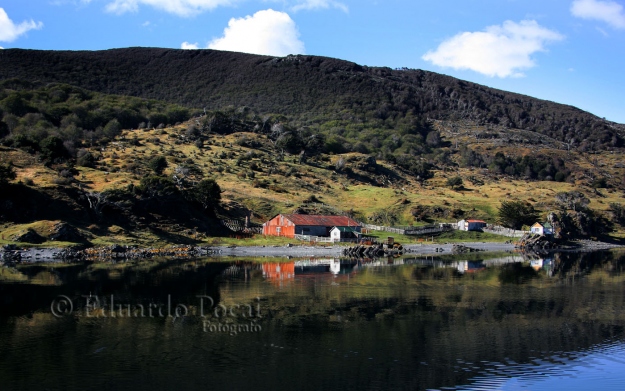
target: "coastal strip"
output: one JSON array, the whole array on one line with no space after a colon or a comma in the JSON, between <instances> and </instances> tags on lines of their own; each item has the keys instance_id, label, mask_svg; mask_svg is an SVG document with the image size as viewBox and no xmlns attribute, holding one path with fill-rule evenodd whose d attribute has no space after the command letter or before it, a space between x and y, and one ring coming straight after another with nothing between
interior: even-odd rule
<instances>
[{"instance_id":1,"label":"coastal strip","mask_svg":"<svg viewBox=\"0 0 625 391\"><path fill-rule=\"evenodd\" d=\"M63 261L67 262L92 261L126 260L160 258L189 258L212 257L267 257L322 258L326 257L337 258L342 256L345 246L332 245L328 246L295 245L277 246L191 246L187 245L158 248L141 248L134 246L120 246L120 245L82 249L72 248L21 248L14 245L5 245L0 250L0 261L5 264L16 263L30 263ZM471 250L487 252L507 252L518 251L517 247L512 243L478 242L465 242L452 244L412 244L403 246L404 254L455 254L459 247ZM566 247L549 249L553 252L562 251L598 251L625 247L609 243L590 241L577 241Z\"/></svg>"}]
</instances>

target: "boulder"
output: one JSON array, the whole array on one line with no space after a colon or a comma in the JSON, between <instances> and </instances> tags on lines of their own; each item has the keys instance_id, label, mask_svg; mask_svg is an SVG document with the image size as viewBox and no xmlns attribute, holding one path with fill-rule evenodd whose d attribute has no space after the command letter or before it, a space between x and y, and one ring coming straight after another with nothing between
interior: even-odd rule
<instances>
[{"instance_id":1,"label":"boulder","mask_svg":"<svg viewBox=\"0 0 625 391\"><path fill-rule=\"evenodd\" d=\"M32 228L28 228L27 230L19 233L13 237L13 241L25 243L40 244L45 242L46 238L40 235L34 230Z\"/></svg>"},{"instance_id":2,"label":"boulder","mask_svg":"<svg viewBox=\"0 0 625 391\"><path fill-rule=\"evenodd\" d=\"M49 236L50 240L56 241L75 242L81 242L85 240L85 238L76 228L69 224L64 222L60 222L53 227L52 232Z\"/></svg>"},{"instance_id":3,"label":"boulder","mask_svg":"<svg viewBox=\"0 0 625 391\"><path fill-rule=\"evenodd\" d=\"M546 237L541 235L528 233L521 238L517 244L517 247L525 249L550 249L556 247L553 241Z\"/></svg>"}]
</instances>

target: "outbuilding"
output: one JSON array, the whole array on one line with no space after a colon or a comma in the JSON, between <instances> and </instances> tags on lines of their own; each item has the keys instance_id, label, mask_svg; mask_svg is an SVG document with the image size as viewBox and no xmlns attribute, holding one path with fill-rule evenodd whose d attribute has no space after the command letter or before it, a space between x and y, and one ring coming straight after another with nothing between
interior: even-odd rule
<instances>
[{"instance_id":1,"label":"outbuilding","mask_svg":"<svg viewBox=\"0 0 625 391\"><path fill-rule=\"evenodd\" d=\"M536 222L536 223L532 225L530 229L530 233L545 236L552 236L554 233L553 227L551 224L547 222L543 223Z\"/></svg>"},{"instance_id":2,"label":"outbuilding","mask_svg":"<svg viewBox=\"0 0 625 391\"><path fill-rule=\"evenodd\" d=\"M459 230L470 231L477 231L481 230L487 226L487 222L480 220L476 220L471 219L467 220L462 220L458 222L458 228Z\"/></svg>"},{"instance_id":3,"label":"outbuilding","mask_svg":"<svg viewBox=\"0 0 625 391\"><path fill-rule=\"evenodd\" d=\"M343 239L356 239L360 237L361 233L353 228L354 227L333 227L330 231L330 236L333 242L339 242Z\"/></svg>"}]
</instances>

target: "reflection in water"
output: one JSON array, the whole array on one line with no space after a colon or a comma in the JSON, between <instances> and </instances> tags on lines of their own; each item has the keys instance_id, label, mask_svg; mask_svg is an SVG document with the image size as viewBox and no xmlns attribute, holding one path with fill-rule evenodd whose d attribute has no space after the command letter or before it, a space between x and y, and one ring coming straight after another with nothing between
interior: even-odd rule
<instances>
[{"instance_id":1,"label":"reflection in water","mask_svg":"<svg viewBox=\"0 0 625 391\"><path fill-rule=\"evenodd\" d=\"M587 389L596 384L602 389L620 389L625 377L619 369L625 361L624 308L625 257L617 252L586 254L558 254L544 258L525 258L519 255L466 254L462 256L411 257L370 260L334 259L216 259L152 261L114 264L26 265L0 269L0 379L3 389L248 389L508 389ZM162 309L163 316L129 316L109 311L113 298L116 305ZM61 295L75 303L73 314L57 318L51 314L51 302ZM101 298L100 308L89 308L89 317L85 311L86 300L93 297ZM182 307L186 312L180 316L167 316Z\"/></svg>"}]
</instances>

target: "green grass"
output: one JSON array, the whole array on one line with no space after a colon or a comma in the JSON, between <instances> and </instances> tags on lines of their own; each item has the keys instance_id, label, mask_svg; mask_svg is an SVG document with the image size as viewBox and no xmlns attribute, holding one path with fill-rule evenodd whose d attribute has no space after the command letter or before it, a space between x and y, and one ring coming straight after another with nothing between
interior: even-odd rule
<instances>
[{"instance_id":1,"label":"green grass","mask_svg":"<svg viewBox=\"0 0 625 391\"><path fill-rule=\"evenodd\" d=\"M284 245L291 244L295 245L308 244L308 242L304 242L299 240L282 237L261 235L255 235L251 238L243 238L243 239L220 237L211 238L201 243L202 245L225 246L229 245L248 246L261 246Z\"/></svg>"},{"instance_id":2,"label":"green grass","mask_svg":"<svg viewBox=\"0 0 625 391\"><path fill-rule=\"evenodd\" d=\"M6 240L2 241L0 239L0 245L15 244L19 248L63 248L80 246L84 246L84 243L65 242L59 241L47 241L43 243L37 244L21 242L9 241Z\"/></svg>"},{"instance_id":3,"label":"green grass","mask_svg":"<svg viewBox=\"0 0 625 391\"><path fill-rule=\"evenodd\" d=\"M514 241L515 239L509 237L487 233L475 231L466 231L454 230L452 231L443 233L439 235L434 237L435 242L445 242L449 243L466 242L495 242L502 243L510 240Z\"/></svg>"}]
</instances>

